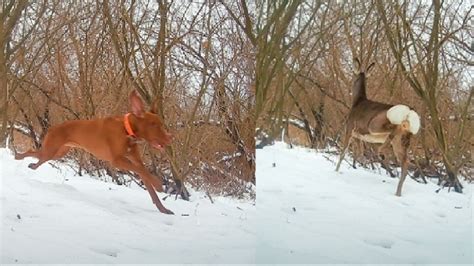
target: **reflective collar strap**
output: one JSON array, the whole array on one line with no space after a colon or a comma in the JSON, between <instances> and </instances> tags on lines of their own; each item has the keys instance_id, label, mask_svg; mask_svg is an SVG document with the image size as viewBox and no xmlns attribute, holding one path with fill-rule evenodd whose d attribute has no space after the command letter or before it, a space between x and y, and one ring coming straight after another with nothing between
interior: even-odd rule
<instances>
[{"instance_id":1,"label":"reflective collar strap","mask_svg":"<svg viewBox=\"0 0 474 266\"><path fill-rule=\"evenodd\" d=\"M129 117L131 114L132 113L127 113L124 118L124 126L128 136L136 137L135 133L133 132L129 118Z\"/></svg>"}]
</instances>

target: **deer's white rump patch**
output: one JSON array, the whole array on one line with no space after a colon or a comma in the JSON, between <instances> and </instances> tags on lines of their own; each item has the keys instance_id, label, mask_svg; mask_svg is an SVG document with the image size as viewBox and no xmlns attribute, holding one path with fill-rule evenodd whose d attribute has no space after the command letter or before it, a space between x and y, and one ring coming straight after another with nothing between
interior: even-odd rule
<instances>
[{"instance_id":1,"label":"deer's white rump patch","mask_svg":"<svg viewBox=\"0 0 474 266\"><path fill-rule=\"evenodd\" d=\"M418 114L413 110L410 110L409 106L403 105L396 105L392 107L387 111L387 117L392 124L400 125L403 121L408 121L410 128L409 126L409 131L414 134L415 134L419 131L420 125L420 118Z\"/></svg>"}]
</instances>

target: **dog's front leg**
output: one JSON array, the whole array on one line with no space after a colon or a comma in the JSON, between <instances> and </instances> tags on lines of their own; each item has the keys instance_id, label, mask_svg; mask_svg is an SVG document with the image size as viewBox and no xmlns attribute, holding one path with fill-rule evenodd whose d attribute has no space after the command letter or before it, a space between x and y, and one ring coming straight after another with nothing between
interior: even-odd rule
<instances>
[{"instance_id":1,"label":"dog's front leg","mask_svg":"<svg viewBox=\"0 0 474 266\"><path fill-rule=\"evenodd\" d=\"M123 170L130 171L137 173L141 178L145 186L151 197L153 202L157 207L160 212L167 214L174 214L173 212L165 208L162 204L154 189L153 181L151 178L152 176L146 169L142 164L138 164L134 163L130 160L123 156L124 157L119 157L112 161L112 165Z\"/></svg>"}]
</instances>

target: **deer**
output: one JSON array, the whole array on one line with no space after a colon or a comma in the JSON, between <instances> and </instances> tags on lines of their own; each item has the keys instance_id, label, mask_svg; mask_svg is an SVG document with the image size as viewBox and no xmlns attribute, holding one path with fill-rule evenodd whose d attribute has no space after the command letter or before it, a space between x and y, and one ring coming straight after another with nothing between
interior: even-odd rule
<instances>
[{"instance_id":1,"label":"deer","mask_svg":"<svg viewBox=\"0 0 474 266\"><path fill-rule=\"evenodd\" d=\"M374 101L367 98L366 89L366 75L376 63L371 64L365 69L361 68L360 60L354 58L356 72L354 73L356 77L353 83L352 90L352 104L346 121L345 130L343 134L342 149L336 168L336 172L339 171L341 163L350 144L353 139L358 139L363 142L381 144L377 150L380 155L390 144L402 170L395 195L400 197L402 192L402 187L408 171L408 152L411 137L419 132L420 126L420 117L416 112L407 105L399 104L395 105Z\"/></svg>"},{"instance_id":2,"label":"deer","mask_svg":"<svg viewBox=\"0 0 474 266\"><path fill-rule=\"evenodd\" d=\"M27 166L34 170L49 160L58 160L65 156L71 148L78 148L87 152L121 170L134 172L138 175L149 194L154 204L162 214L175 214L163 206L156 192L163 192L162 180L153 175L146 169L140 156L138 143L146 142L156 149L162 152L166 146L170 145L172 141L172 135L167 132L161 119L152 111L145 111L144 104L137 91L133 90L129 96L129 106L130 112L122 116L115 116L86 120L72 120L50 127L43 140L40 149L15 154L15 159L20 160L26 157L33 157L39 160L35 163L31 163Z\"/></svg>"}]
</instances>

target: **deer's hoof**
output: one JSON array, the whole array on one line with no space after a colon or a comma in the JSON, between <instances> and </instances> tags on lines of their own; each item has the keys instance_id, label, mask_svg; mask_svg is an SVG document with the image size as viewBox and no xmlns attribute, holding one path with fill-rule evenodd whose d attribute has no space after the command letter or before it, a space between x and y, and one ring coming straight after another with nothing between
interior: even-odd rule
<instances>
[{"instance_id":1,"label":"deer's hoof","mask_svg":"<svg viewBox=\"0 0 474 266\"><path fill-rule=\"evenodd\" d=\"M174 213L172 211L165 208L159 208L159 211L162 213L170 215L174 215Z\"/></svg>"}]
</instances>

